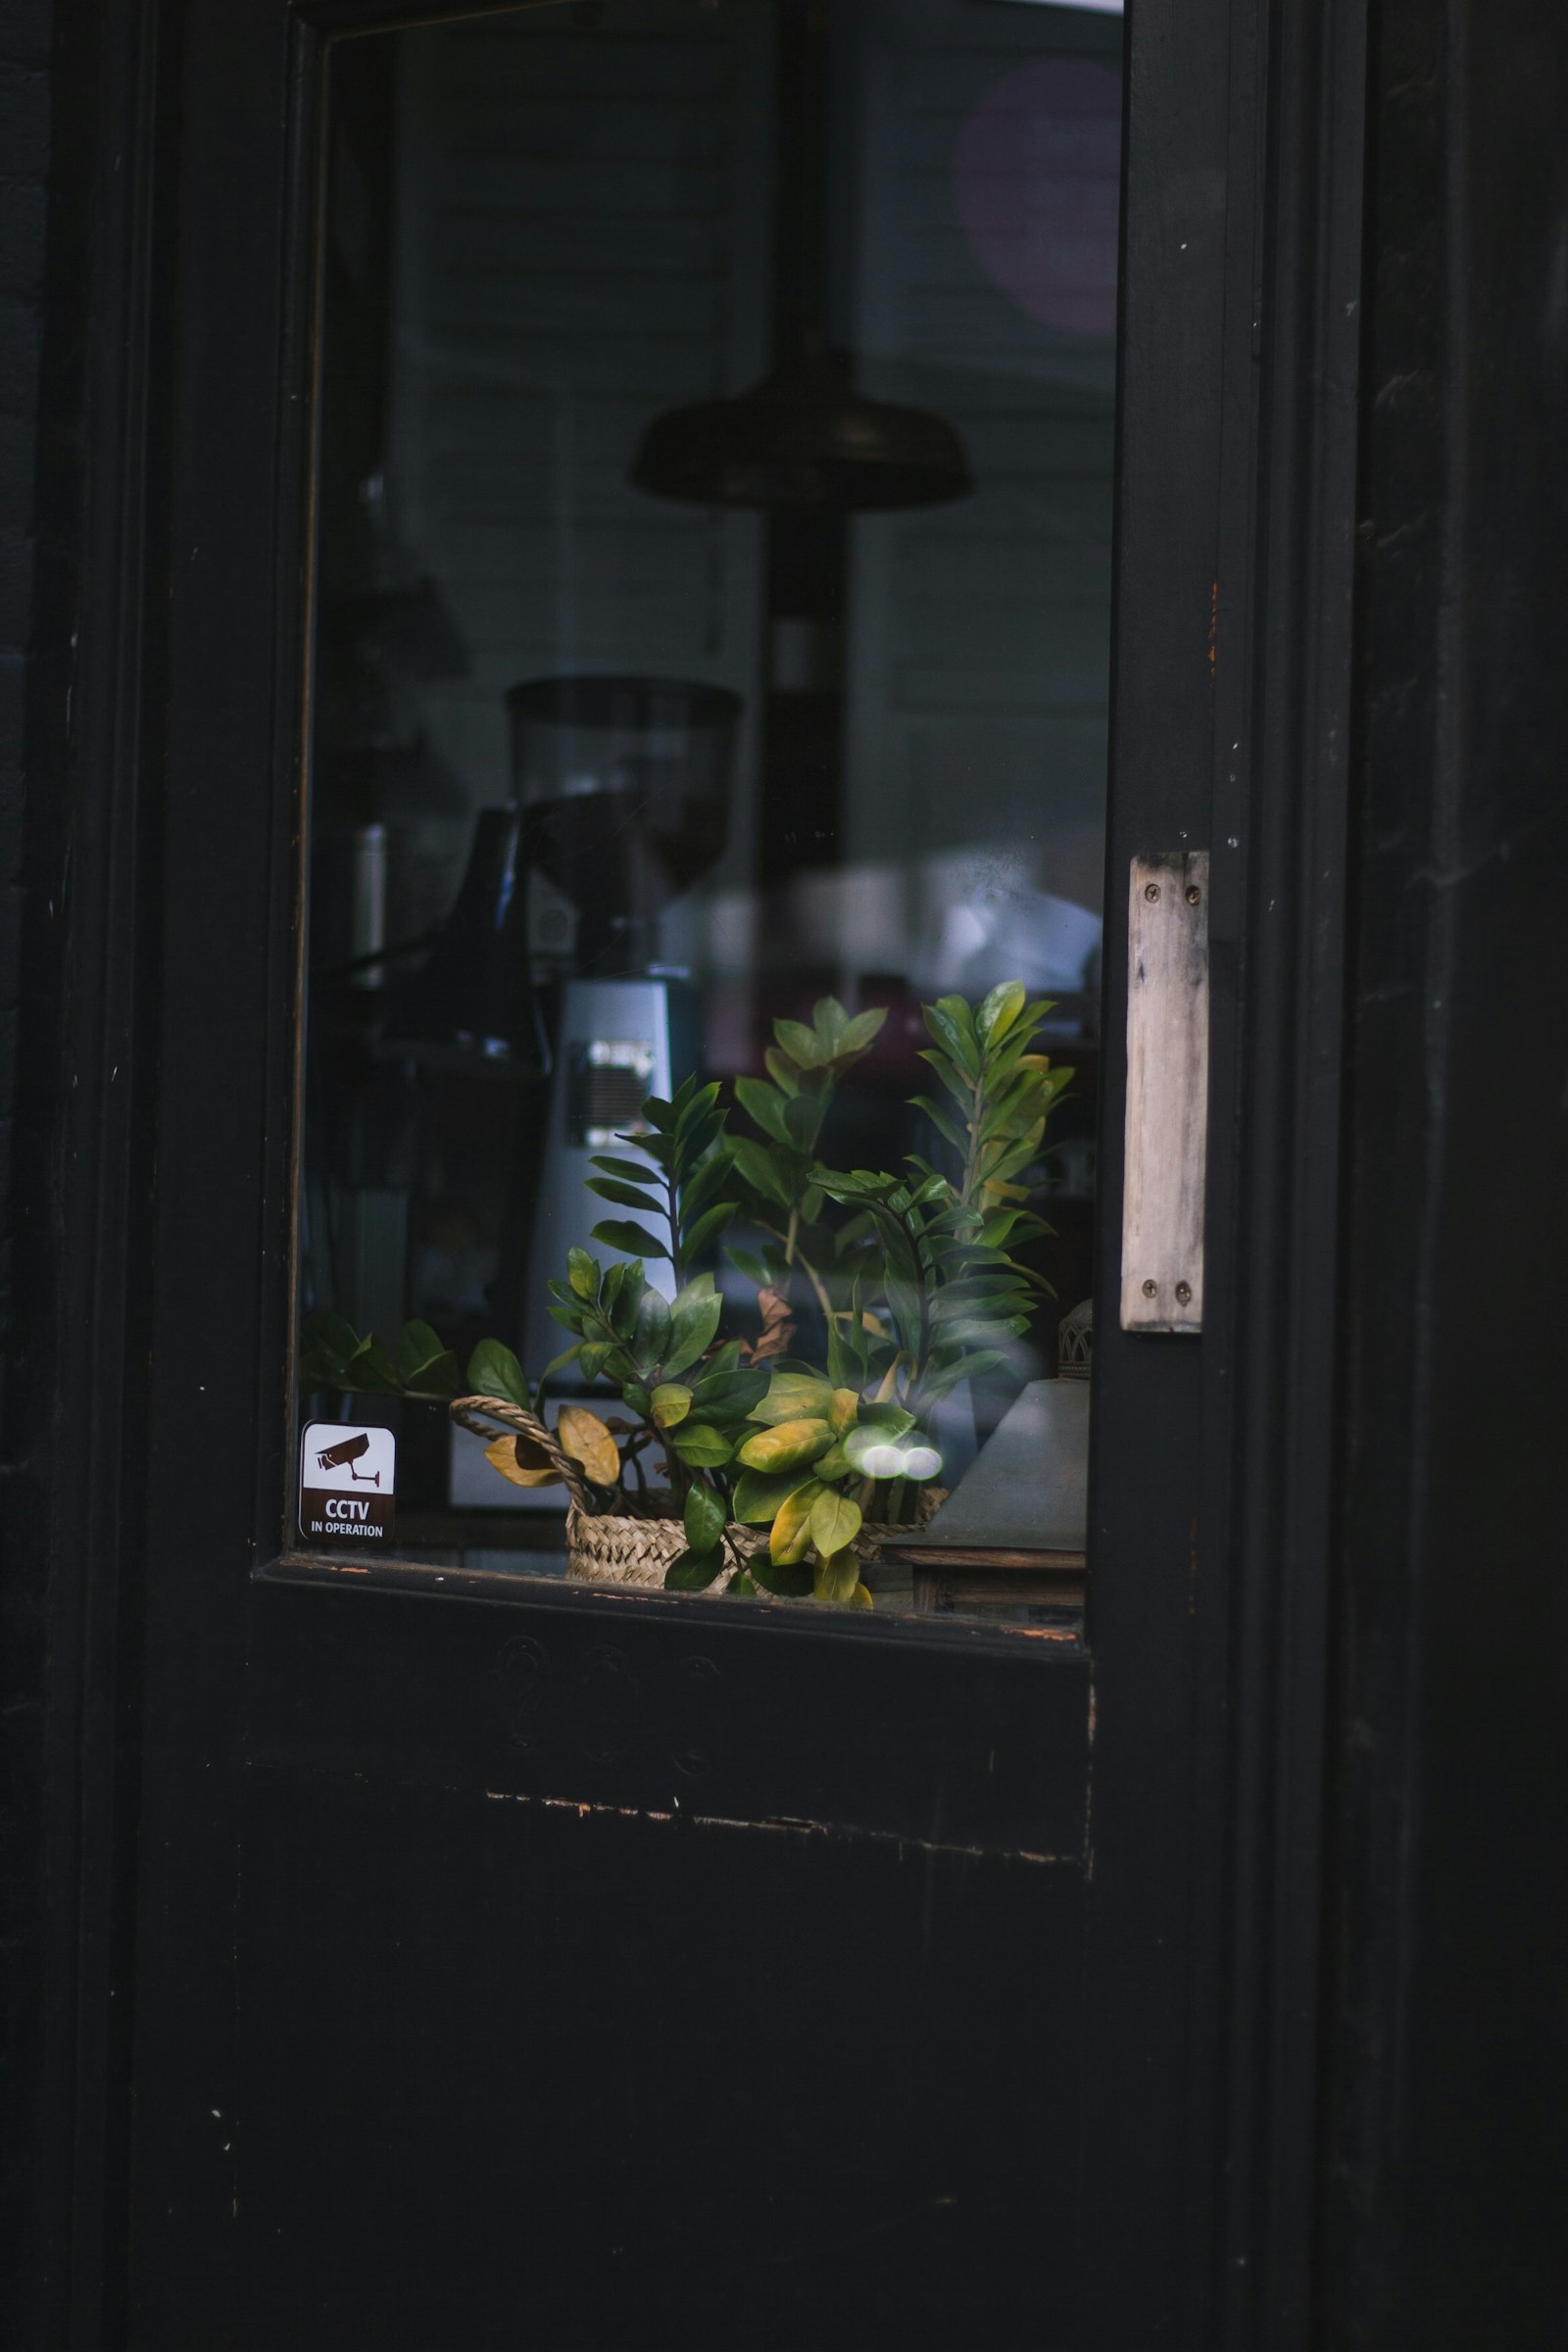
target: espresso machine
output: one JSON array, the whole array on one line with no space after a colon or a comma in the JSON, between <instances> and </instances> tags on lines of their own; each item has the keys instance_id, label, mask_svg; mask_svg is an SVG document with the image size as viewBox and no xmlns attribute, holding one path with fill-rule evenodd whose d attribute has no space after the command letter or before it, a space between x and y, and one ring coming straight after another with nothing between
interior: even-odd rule
<instances>
[{"instance_id":1,"label":"espresso machine","mask_svg":"<svg viewBox=\"0 0 1568 2352\"><path fill-rule=\"evenodd\" d=\"M532 1375L566 1345L548 1310L547 1278L563 1275L568 1248L590 1248L592 1225L618 1213L586 1189L594 1153L622 1152L615 1138L637 1127L646 1097L669 1097L699 1059L699 1012L684 974L660 961L659 919L665 906L699 881L722 854L727 835L741 700L718 686L622 675L538 679L518 684L508 696L519 870L540 874L576 911L576 936L568 973L556 982L546 1010L552 1064L527 1245L521 1356ZM667 1295L673 1284L668 1263L650 1259L648 1280Z\"/></svg>"}]
</instances>

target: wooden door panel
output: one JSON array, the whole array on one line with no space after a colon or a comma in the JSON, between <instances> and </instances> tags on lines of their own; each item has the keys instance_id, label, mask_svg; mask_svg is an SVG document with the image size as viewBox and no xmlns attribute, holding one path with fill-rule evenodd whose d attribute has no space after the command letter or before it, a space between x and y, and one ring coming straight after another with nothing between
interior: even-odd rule
<instances>
[{"instance_id":1,"label":"wooden door panel","mask_svg":"<svg viewBox=\"0 0 1568 2352\"><path fill-rule=\"evenodd\" d=\"M403 1785L311 1762L258 1766L246 1776L237 2160L242 2292L254 2344L334 2352L381 2346L544 2346L592 2352L668 2342L758 2346L1068 2343L1076 2241L1082 1876L1077 1868L780 1825L769 1830L535 1804L474 1786Z\"/></svg>"},{"instance_id":2,"label":"wooden door panel","mask_svg":"<svg viewBox=\"0 0 1568 2352\"><path fill-rule=\"evenodd\" d=\"M814 1613L791 1608L746 1611L680 1598L613 1600L589 1592L522 1604L267 1583L254 1593L246 1754L253 1763L368 1774L373 1781L496 1790L521 1799L662 1819L693 1813L736 1824L802 1823L934 1848L1018 1853L1082 1869L1086 1857L1091 1690L1088 1658L1078 1645L1020 1641L999 1657L994 1642L941 1636L889 1647L853 1624L826 1637Z\"/></svg>"},{"instance_id":3,"label":"wooden door panel","mask_svg":"<svg viewBox=\"0 0 1568 2352\"><path fill-rule=\"evenodd\" d=\"M1307 695L1283 654L1251 641L1256 574L1295 560L1253 545L1262 18L1251 0L1187 0L1133 23L1127 352L1121 402L1115 856L1225 846L1217 891L1208 1309L1200 1342L1108 1336L1097 1363L1092 1649L944 1627L824 1626L790 1612L581 1592L428 1570L301 1586L276 1558L285 1503L299 853L318 18L275 0L177 12L151 1L171 61L147 95L178 187L148 230L169 443L146 552L146 619L161 692L159 1023L148 1442L132 1505L145 1573L130 2339L155 2352L252 2346L761 2344L1241 2345L1270 2277L1300 2274L1310 2218L1298 2196L1277 2241L1248 2167L1223 2172L1221 2131L1260 2152L1310 2099L1306 2004L1274 2013L1272 1942L1292 1893L1299 1982L1310 1969L1315 1779L1291 1781L1270 1693L1315 1704L1323 1579L1285 1510L1292 1399L1328 1395L1326 1305L1296 1328L1302 1283L1332 1297L1332 1265L1289 1245L1297 1196L1333 1202L1332 1133L1297 1151L1277 1073L1334 1063L1299 1004L1311 947L1274 923L1275 866L1249 858L1340 821L1341 765L1254 765L1253 667ZM1102 1291L1114 1296L1119 1169L1113 926ZM1294 65L1304 226L1276 232L1312 253L1319 100ZM1268 462L1283 514L1316 446L1282 397ZM1353 233L1340 230L1324 317L1354 311ZM416 8L333 0L334 24L414 18ZM1333 851L1311 857L1313 924L1339 887Z\"/></svg>"}]
</instances>

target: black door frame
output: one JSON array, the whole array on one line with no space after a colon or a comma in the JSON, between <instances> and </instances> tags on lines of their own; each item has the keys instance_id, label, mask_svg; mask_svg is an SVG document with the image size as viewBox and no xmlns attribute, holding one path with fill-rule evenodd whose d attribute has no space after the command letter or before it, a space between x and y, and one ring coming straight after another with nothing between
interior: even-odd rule
<instances>
[{"instance_id":1,"label":"black door frame","mask_svg":"<svg viewBox=\"0 0 1568 2352\"><path fill-rule=\"evenodd\" d=\"M1216 1013L1210 1261L1220 1270L1201 1348L1102 1338L1097 1448L1104 1461L1125 1430L1158 1428L1161 1459L1203 1463L1198 1521L1174 1479L1100 1499L1101 1565L1090 1623L1098 1700L1087 2060L1123 2189L1093 2249L1108 2287L1174 2318L1191 2342L1301 2341L1309 2258L1320 1809L1334 1346L1363 27L1355 0L1274 12L1193 0L1180 27L1152 10L1129 24L1134 144L1127 314L1154 318L1175 362L1127 373L1115 765L1141 783L1136 847L1184 830L1214 847ZM127 156L135 198L106 223L101 284L128 260L134 331L94 312L93 363L129 438L98 459L104 476L153 484L88 617L106 668L82 767L86 815L115 813L114 850L83 823L76 870L114 885L122 920L82 933L104 1004L133 1009L127 1127L105 1132L94 1219L139 1275L128 1306L106 1278L64 1337L52 1393L146 1451L152 1481L175 1479L174 1446L204 1443L284 1349L281 1278L257 1298L255 1258L279 1269L284 1156L263 1106L223 1100L221 1069L244 1060L288 938L290 833L266 809L235 806L232 870L270 878L261 931L137 890L165 846L193 893L204 878L177 847L193 790L271 732L291 681L234 669L213 616L288 656L301 568L297 537L273 569L246 559L276 544L273 478L230 462L236 449L276 446L277 381L233 368L223 416L205 411L172 354L180 316L219 333L243 303L299 388L304 355L287 341L277 226L311 168L310 142L276 138L277 98L308 63L280 4L177 12L152 1L130 18L99 171ZM114 1455L69 1483L61 1446L57 1492L73 1484L98 1532L73 1539L73 1576L109 1624L99 1660L141 1724L140 1763L100 1755L85 1802L101 1842L139 1808L142 1962L177 1952L189 1974L176 2022L152 1978L140 2004L138 2069L148 2085L186 2077L199 2050L221 2121L232 2004L222 1885L236 1838L233 1726L249 1636L234 1592L195 1541L153 1555ZM180 2191L182 2239L217 2321L226 2293L230 2184L188 2117L144 2121L140 2162ZM169 177L217 172L237 125L275 156L275 183L244 215L249 241L180 206ZM201 1088L225 1184L157 1149L162 1119L183 1120L191 1087ZM131 1986L98 1949L74 2002L84 2037ZM233 1278L192 1302L173 1273L199 1228ZM74 1014L104 1088L124 1082L113 1023ZM120 1364L178 1365L178 1395L119 1395ZM245 995L214 988L212 949L238 943ZM197 1324L222 1337L223 1372L205 1382L190 1342ZM157 1302L136 1304L152 1201ZM1120 1109L1106 1101L1106 1197L1114 1198ZM1158 1584L1114 1573L1137 1547L1166 1568ZM1190 1954L1179 1983L1154 1958L1172 1934ZM272 1465L251 1496L257 1525L282 1484ZM116 2075L102 2052L88 2061L88 2106ZM222 599L207 600L203 557L224 567ZM287 1091L275 1024L268 1091ZM309 1608L315 1595L274 1593L250 1605ZM193 679L221 686L191 718ZM1119 816L1113 877L1135 841ZM1145 2171L1125 2165L1132 2117ZM1141 2278L1119 2238L1138 2229ZM934 1639L932 1671L956 1663Z\"/></svg>"}]
</instances>

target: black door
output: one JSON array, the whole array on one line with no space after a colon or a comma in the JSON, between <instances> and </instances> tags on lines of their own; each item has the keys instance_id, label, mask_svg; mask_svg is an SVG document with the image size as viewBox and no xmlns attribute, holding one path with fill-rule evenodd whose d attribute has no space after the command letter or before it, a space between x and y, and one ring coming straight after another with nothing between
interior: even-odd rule
<instances>
[{"instance_id":1,"label":"black door","mask_svg":"<svg viewBox=\"0 0 1568 2352\"><path fill-rule=\"evenodd\" d=\"M605 6L488 14L242 1L166 26L144 126L152 377L162 471L145 543L144 612L158 694L157 1136L145 1409L145 1735L131 2141L133 2340L155 2346L1298 2340L1309 2226L1317 1724L1324 1505L1317 1477L1332 1297L1355 82L1298 24L1214 0L1127 28L1106 9ZM1040 435L1054 511L1117 497L1093 1226L1058 1184L1059 1272L1079 1229L1098 1302L1087 1602L951 1578L977 1605L869 1608L629 1591L531 1571L516 1540L453 1542L427 1510L365 1569L300 1539L295 1373L314 1215L397 1188L329 1170L312 1211L313 1040L322 1002L324 702L386 620L360 614L332 670L324 548L379 532L377 589L424 633L401 671L440 685L428 509L388 518L397 420L366 425L383 392L333 409L357 351L397 350L416 214L400 138L452 139L454 254L435 307L416 314L426 418L461 345L453 526L482 540L505 470L560 518L566 466L550 388L511 372L521 252L529 319L570 316L598 275L662 284L633 382L657 421L663 335L750 335L763 358L770 323L863 304L868 383L888 288L887 186L851 270L832 226L865 159L810 113L812 38L868 121L891 108L901 248L934 288L968 460L1026 540ZM997 548L945 539L905 602L847 504L700 521L680 544L711 585L704 683L717 683L734 628L757 785L750 872L771 885L862 857L858 760L890 779L878 820L889 834L1006 783L1016 681L1085 626L1080 611L1029 640ZM1142 1136L1141 1193L1167 1171L1128 1112L1129 906L1173 872L1207 919L1206 1097L1166 1090L1207 1132L1200 1325L1123 1302L1124 1138ZM993 167L1042 123L1058 133L1056 175L1103 206L1104 88L1125 86L1117 408L1103 275L1078 278L997 222ZM950 252L953 223L917 210L967 155L964 262L1064 354L1043 399L1000 384ZM721 165L766 250L780 186L816 174L827 266L775 243L771 313L709 243ZM393 749L462 770L471 711L500 723L477 623L464 688L399 712ZM928 725L868 747L846 644L869 644ZM538 516L515 515L504 626L521 644L541 570ZM652 646L682 623L682 573L652 580L625 626ZM751 172L740 112L713 146L724 90L760 91L773 142ZM685 212L636 192L621 242L593 244L611 183L687 189ZM583 491L579 596L611 594L591 561L620 512ZM926 772L955 705L988 749ZM395 1419L401 1460L447 1442L439 1414ZM479 1147L511 1118L523 1157L547 1114L466 1114ZM1104 740L1104 689L1080 692L1080 757Z\"/></svg>"}]
</instances>

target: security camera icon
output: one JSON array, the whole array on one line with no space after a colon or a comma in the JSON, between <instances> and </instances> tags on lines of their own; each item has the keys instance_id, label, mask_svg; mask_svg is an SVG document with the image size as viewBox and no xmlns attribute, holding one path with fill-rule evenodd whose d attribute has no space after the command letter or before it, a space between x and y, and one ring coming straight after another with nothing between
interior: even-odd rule
<instances>
[{"instance_id":1,"label":"security camera icon","mask_svg":"<svg viewBox=\"0 0 1568 2352\"><path fill-rule=\"evenodd\" d=\"M318 1468L326 1470L343 1466L349 1466L351 1479L358 1483L370 1483L379 1488L380 1472L362 1474L352 1466L368 1451L370 1443L369 1436L363 1432L318 1452L317 1456Z\"/></svg>"}]
</instances>

